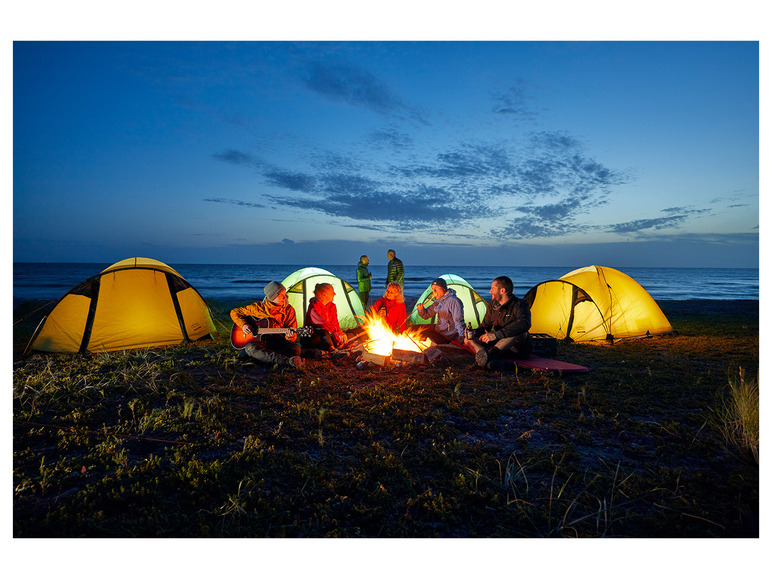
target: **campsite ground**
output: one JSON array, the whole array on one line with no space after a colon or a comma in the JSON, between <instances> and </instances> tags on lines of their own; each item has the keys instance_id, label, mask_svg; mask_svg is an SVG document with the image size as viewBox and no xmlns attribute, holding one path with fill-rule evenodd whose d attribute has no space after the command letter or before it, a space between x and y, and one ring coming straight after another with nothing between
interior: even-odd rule
<instances>
[{"instance_id":1,"label":"campsite ground","mask_svg":"<svg viewBox=\"0 0 772 579\"><path fill-rule=\"evenodd\" d=\"M66 356L19 356L33 328L23 323L14 328L13 469L14 537L757 537L759 533L759 470L753 458L725 443L716 417L730 382L741 370L756 380L759 362L759 301L691 301L660 303L678 333L666 337L599 345L560 345L556 358L592 368L586 375L484 372L463 355L434 365L358 370L354 362L309 361L303 370L273 369L237 361L223 333L217 340L192 346L99 355L89 358ZM17 320L36 305L27 303L13 316ZM216 305L225 313L231 304Z\"/></svg>"}]
</instances>

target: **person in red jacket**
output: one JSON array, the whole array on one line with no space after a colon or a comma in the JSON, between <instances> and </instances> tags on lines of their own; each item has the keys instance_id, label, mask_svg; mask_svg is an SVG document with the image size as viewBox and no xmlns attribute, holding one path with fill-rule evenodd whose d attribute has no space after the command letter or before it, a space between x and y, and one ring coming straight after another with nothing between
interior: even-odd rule
<instances>
[{"instance_id":1,"label":"person in red jacket","mask_svg":"<svg viewBox=\"0 0 772 579\"><path fill-rule=\"evenodd\" d=\"M407 313L401 286L396 282L391 282L387 287L384 296L377 301L373 308L376 314L385 320L387 324L395 333L402 333L406 328Z\"/></svg>"},{"instance_id":2,"label":"person in red jacket","mask_svg":"<svg viewBox=\"0 0 772 579\"><path fill-rule=\"evenodd\" d=\"M314 327L314 332L310 337L302 339L303 347L328 351L336 351L347 344L348 338L341 328L337 314L337 308L333 300L335 295L334 289L330 283L320 283L315 286L314 297L310 299L305 318L305 324Z\"/></svg>"}]
</instances>

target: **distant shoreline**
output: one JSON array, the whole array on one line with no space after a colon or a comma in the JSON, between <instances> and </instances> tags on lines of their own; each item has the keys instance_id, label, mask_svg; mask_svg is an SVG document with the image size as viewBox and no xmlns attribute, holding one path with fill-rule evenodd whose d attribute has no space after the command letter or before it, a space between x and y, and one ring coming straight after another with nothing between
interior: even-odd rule
<instances>
[{"instance_id":1,"label":"distant shoreline","mask_svg":"<svg viewBox=\"0 0 772 579\"><path fill-rule=\"evenodd\" d=\"M758 309L760 300L746 299L685 299L683 300L655 300L664 313L683 314L717 313L722 314L727 314L742 310ZM18 298L14 297L13 304L14 311L22 308L31 310L45 306L49 303L53 304L58 300L49 300ZM213 306L217 305L232 308L255 301L255 297L219 299L207 299L204 295L206 302ZM410 311L418 298L409 296L405 298L406 308ZM371 298L371 302L376 301Z\"/></svg>"}]
</instances>

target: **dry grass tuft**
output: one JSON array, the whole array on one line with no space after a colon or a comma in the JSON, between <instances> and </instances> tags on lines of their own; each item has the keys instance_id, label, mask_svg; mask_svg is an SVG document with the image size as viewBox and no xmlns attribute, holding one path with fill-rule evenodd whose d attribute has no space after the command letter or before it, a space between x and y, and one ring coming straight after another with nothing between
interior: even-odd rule
<instances>
[{"instance_id":1,"label":"dry grass tuft","mask_svg":"<svg viewBox=\"0 0 772 579\"><path fill-rule=\"evenodd\" d=\"M714 411L714 420L716 427L723 437L728 448L736 450L745 455L750 455L757 465L759 458L759 396L758 377L755 379L747 377L744 368L740 368L739 373L729 378L729 391L721 397L719 404Z\"/></svg>"}]
</instances>

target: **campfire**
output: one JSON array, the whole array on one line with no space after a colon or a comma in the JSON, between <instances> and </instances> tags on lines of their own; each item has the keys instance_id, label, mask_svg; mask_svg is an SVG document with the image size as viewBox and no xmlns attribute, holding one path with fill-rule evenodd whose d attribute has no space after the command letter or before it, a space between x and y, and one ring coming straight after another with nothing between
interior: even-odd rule
<instances>
[{"instance_id":1,"label":"campfire","mask_svg":"<svg viewBox=\"0 0 772 579\"><path fill-rule=\"evenodd\" d=\"M421 340L413 329L408 329L400 334L395 333L386 323L383 319L369 312L365 317L363 327L367 333L369 340L364 344L365 352L362 359L381 365L387 365L391 359L407 363L423 363L425 359L423 354L432 344L430 340Z\"/></svg>"}]
</instances>

